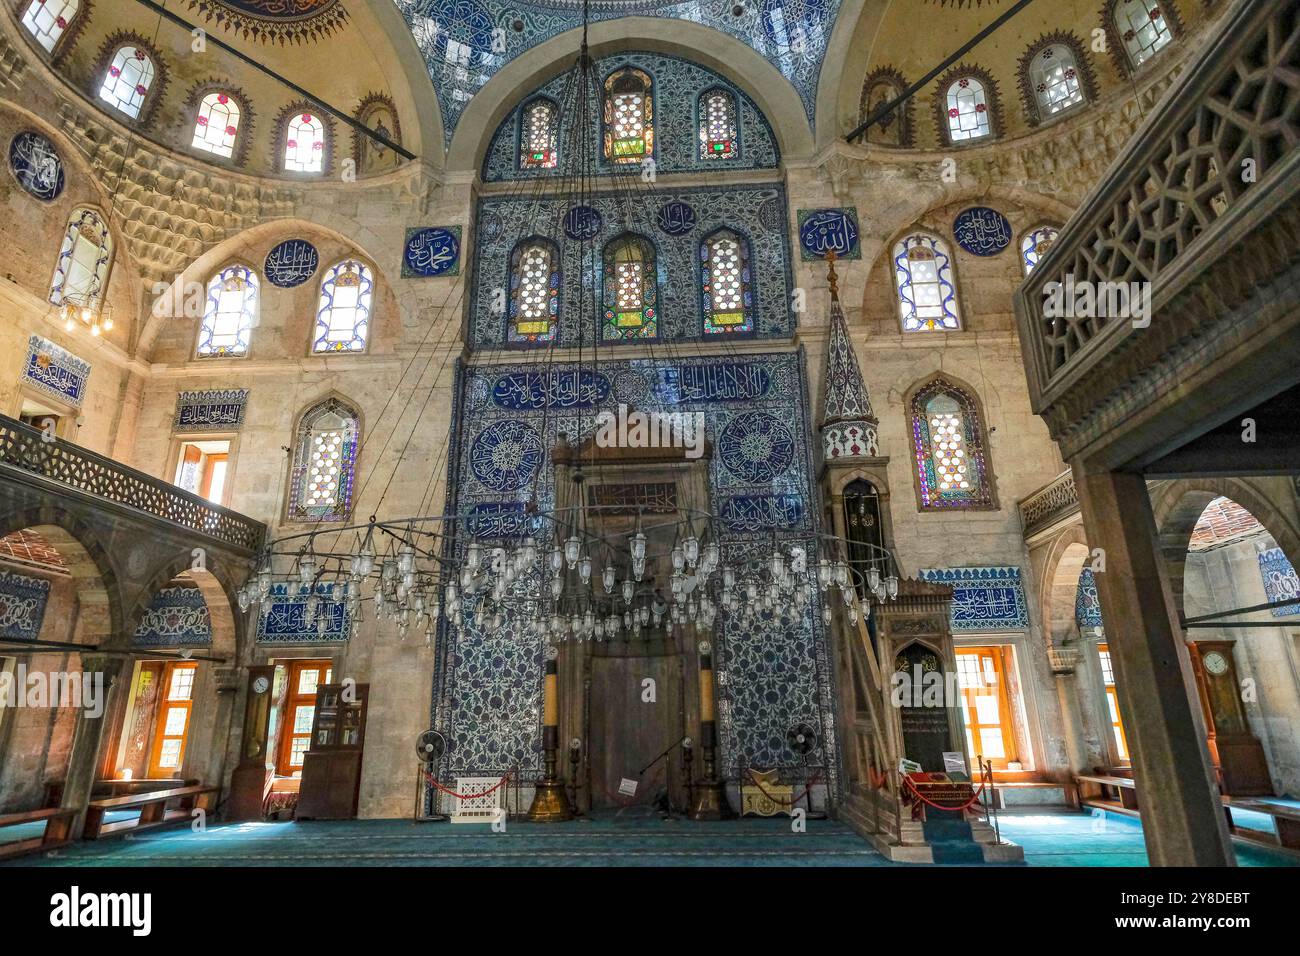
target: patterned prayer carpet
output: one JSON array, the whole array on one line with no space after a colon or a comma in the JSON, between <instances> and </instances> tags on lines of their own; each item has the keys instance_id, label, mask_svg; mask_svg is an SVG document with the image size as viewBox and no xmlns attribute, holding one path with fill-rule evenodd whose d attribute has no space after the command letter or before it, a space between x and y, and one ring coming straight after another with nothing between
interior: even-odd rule
<instances>
[{"instance_id":1,"label":"patterned prayer carpet","mask_svg":"<svg viewBox=\"0 0 1300 956\"><path fill-rule=\"evenodd\" d=\"M29 856L5 865L93 867L112 866L565 866L887 866L892 865L842 823L809 820L806 833L792 833L787 819L762 819L706 823L626 816L549 825L509 822L505 833L493 833L488 826L384 820L319 822L215 824L199 835L184 827L66 848L51 857ZM1115 814L1057 813L1005 813L999 817L1003 837L1022 845L1029 866L1146 866L1147 860L1139 821ZM1297 858L1274 851L1237 844L1238 863L1250 866L1295 866Z\"/></svg>"}]
</instances>

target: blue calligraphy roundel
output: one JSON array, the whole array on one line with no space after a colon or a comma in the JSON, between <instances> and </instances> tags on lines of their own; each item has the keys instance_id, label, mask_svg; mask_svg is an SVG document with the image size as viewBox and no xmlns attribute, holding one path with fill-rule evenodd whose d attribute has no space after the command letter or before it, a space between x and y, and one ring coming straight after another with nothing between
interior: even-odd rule
<instances>
[{"instance_id":1,"label":"blue calligraphy roundel","mask_svg":"<svg viewBox=\"0 0 1300 956\"><path fill-rule=\"evenodd\" d=\"M985 207L972 207L961 212L954 221L953 230L955 239L964 250L974 255L984 257L994 256L1005 250L1012 240L1012 228L1008 219L996 210Z\"/></svg>"},{"instance_id":2,"label":"blue calligraphy roundel","mask_svg":"<svg viewBox=\"0 0 1300 956\"><path fill-rule=\"evenodd\" d=\"M681 201L672 201L661 206L657 214L656 223L659 229L670 236L680 236L689 233L694 227L696 223L696 213L690 205Z\"/></svg>"},{"instance_id":3,"label":"blue calligraphy roundel","mask_svg":"<svg viewBox=\"0 0 1300 956\"><path fill-rule=\"evenodd\" d=\"M264 274L271 284L280 288L293 288L302 284L311 278L315 273L319 264L319 254L315 247L309 242L303 239L290 239L282 242L271 250L264 263Z\"/></svg>"},{"instance_id":4,"label":"blue calligraphy roundel","mask_svg":"<svg viewBox=\"0 0 1300 956\"><path fill-rule=\"evenodd\" d=\"M719 441L719 450L722 461L727 470L743 480L756 483L765 483L784 473L793 464L795 447L793 437L787 426L774 416L761 412L750 412L736 417L724 428Z\"/></svg>"},{"instance_id":5,"label":"blue calligraphy roundel","mask_svg":"<svg viewBox=\"0 0 1300 956\"><path fill-rule=\"evenodd\" d=\"M856 219L849 211L840 209L826 209L812 213L805 218L799 230L801 246L810 254L817 257L825 257L828 252L834 251L839 258L844 258L853 254L858 247L859 231Z\"/></svg>"},{"instance_id":6,"label":"blue calligraphy roundel","mask_svg":"<svg viewBox=\"0 0 1300 956\"><path fill-rule=\"evenodd\" d=\"M429 227L412 232L407 239L403 260L404 273L411 276L430 277L445 274L457 266L460 249L460 243L456 234L450 229L439 227Z\"/></svg>"},{"instance_id":7,"label":"blue calligraphy roundel","mask_svg":"<svg viewBox=\"0 0 1300 956\"><path fill-rule=\"evenodd\" d=\"M526 486L538 472L542 458L542 442L536 431L522 422L514 420L501 420L487 427L474 439L470 451L470 464L476 478L486 487L499 492L512 491Z\"/></svg>"},{"instance_id":8,"label":"blue calligraphy roundel","mask_svg":"<svg viewBox=\"0 0 1300 956\"><path fill-rule=\"evenodd\" d=\"M602 227L602 218L599 212L592 207L584 205L572 207L565 215L563 225L565 235L570 239L576 241L584 241L594 239Z\"/></svg>"},{"instance_id":9,"label":"blue calligraphy roundel","mask_svg":"<svg viewBox=\"0 0 1300 956\"><path fill-rule=\"evenodd\" d=\"M52 201L62 193L65 182L65 175L62 161L53 143L42 134L32 131L24 131L15 136L11 142L8 155L10 168L21 187L31 195L43 201Z\"/></svg>"}]
</instances>

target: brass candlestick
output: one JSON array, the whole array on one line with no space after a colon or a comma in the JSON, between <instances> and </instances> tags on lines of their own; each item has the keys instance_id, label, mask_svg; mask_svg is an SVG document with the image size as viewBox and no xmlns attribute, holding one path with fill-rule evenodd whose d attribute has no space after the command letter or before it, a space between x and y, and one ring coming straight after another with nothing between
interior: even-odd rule
<instances>
[{"instance_id":1,"label":"brass candlestick","mask_svg":"<svg viewBox=\"0 0 1300 956\"><path fill-rule=\"evenodd\" d=\"M696 820L718 820L730 818L734 815L726 797L725 784L717 777L716 758L717 736L714 703L713 669L710 644L703 640L699 646L700 655L699 674L700 689L701 744L704 776L696 788L690 817Z\"/></svg>"},{"instance_id":2,"label":"brass candlestick","mask_svg":"<svg viewBox=\"0 0 1300 956\"><path fill-rule=\"evenodd\" d=\"M548 645L546 653L544 688L543 742L544 754L544 777L536 785L533 799L527 817L530 822L557 822L571 820L573 816L565 787L557 777L558 721L558 650L552 645Z\"/></svg>"}]
</instances>

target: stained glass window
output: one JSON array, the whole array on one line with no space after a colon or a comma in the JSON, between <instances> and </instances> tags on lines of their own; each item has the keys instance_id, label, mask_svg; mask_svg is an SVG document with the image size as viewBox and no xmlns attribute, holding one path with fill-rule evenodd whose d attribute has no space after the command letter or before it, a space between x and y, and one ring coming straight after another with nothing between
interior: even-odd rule
<instances>
[{"instance_id":1,"label":"stained glass window","mask_svg":"<svg viewBox=\"0 0 1300 956\"><path fill-rule=\"evenodd\" d=\"M520 167L524 169L551 169L556 167L558 162L558 110L554 102L545 98L537 98L523 108L520 144Z\"/></svg>"},{"instance_id":2,"label":"stained glass window","mask_svg":"<svg viewBox=\"0 0 1300 956\"><path fill-rule=\"evenodd\" d=\"M365 264L356 260L346 260L336 264L327 271L322 281L312 349L313 353L360 352L366 348L373 300L373 274Z\"/></svg>"},{"instance_id":3,"label":"stained glass window","mask_svg":"<svg viewBox=\"0 0 1300 956\"><path fill-rule=\"evenodd\" d=\"M923 511L956 507L989 507L994 503L986 474L987 462L983 429L976 404L964 390L939 377L919 389L912 399L910 409L920 502Z\"/></svg>"},{"instance_id":4,"label":"stained glass window","mask_svg":"<svg viewBox=\"0 0 1300 956\"><path fill-rule=\"evenodd\" d=\"M234 357L246 355L249 349L251 330L257 316L259 288L257 273L246 266L235 264L217 273L208 284L204 317L201 323L197 355L201 357Z\"/></svg>"},{"instance_id":5,"label":"stained glass window","mask_svg":"<svg viewBox=\"0 0 1300 956\"><path fill-rule=\"evenodd\" d=\"M640 236L624 235L606 246L603 258L603 340L621 340L657 337L657 269L654 245Z\"/></svg>"},{"instance_id":6,"label":"stained glass window","mask_svg":"<svg viewBox=\"0 0 1300 956\"><path fill-rule=\"evenodd\" d=\"M523 345L546 343L554 340L557 326L560 282L559 259L555 244L546 239L532 238L520 242L512 253L510 267L510 298L508 306L508 342Z\"/></svg>"},{"instance_id":7,"label":"stained glass window","mask_svg":"<svg viewBox=\"0 0 1300 956\"><path fill-rule=\"evenodd\" d=\"M79 0L31 0L22 16L22 22L36 40L48 51L52 51L68 26L79 13Z\"/></svg>"},{"instance_id":8,"label":"stained glass window","mask_svg":"<svg viewBox=\"0 0 1300 956\"><path fill-rule=\"evenodd\" d=\"M946 94L949 137L952 142L968 141L983 138L992 133L987 95L983 83L974 76L966 76L958 79L950 86Z\"/></svg>"},{"instance_id":9,"label":"stained glass window","mask_svg":"<svg viewBox=\"0 0 1300 956\"><path fill-rule=\"evenodd\" d=\"M113 246L108 227L98 212L87 207L74 210L69 220L54 272L49 299L54 305L62 305L65 301L92 310L98 307L105 289L113 253Z\"/></svg>"},{"instance_id":10,"label":"stained glass window","mask_svg":"<svg viewBox=\"0 0 1300 956\"><path fill-rule=\"evenodd\" d=\"M753 330L753 301L751 283L751 270L748 244L743 238L727 229L708 237L700 246L704 329L705 334L730 332L745 333Z\"/></svg>"},{"instance_id":11,"label":"stained glass window","mask_svg":"<svg viewBox=\"0 0 1300 956\"><path fill-rule=\"evenodd\" d=\"M146 51L135 46L127 45L117 50L103 79L99 94L101 100L132 118L138 118L155 75L155 65Z\"/></svg>"},{"instance_id":12,"label":"stained glass window","mask_svg":"<svg viewBox=\"0 0 1300 956\"><path fill-rule=\"evenodd\" d=\"M1159 4L1154 0L1117 0L1112 9L1116 30L1121 38L1132 66L1136 68L1151 58L1172 39L1172 33Z\"/></svg>"},{"instance_id":13,"label":"stained glass window","mask_svg":"<svg viewBox=\"0 0 1300 956\"><path fill-rule=\"evenodd\" d=\"M626 68L612 74L605 82L604 115L604 156L615 163L638 163L653 154L653 103L651 78L645 73L633 68Z\"/></svg>"},{"instance_id":14,"label":"stained glass window","mask_svg":"<svg viewBox=\"0 0 1300 956\"><path fill-rule=\"evenodd\" d=\"M192 143L193 147L227 158L232 157L241 117L240 105L226 92L213 92L204 96L200 103Z\"/></svg>"},{"instance_id":15,"label":"stained glass window","mask_svg":"<svg viewBox=\"0 0 1300 956\"><path fill-rule=\"evenodd\" d=\"M960 312L953 275L951 254L946 243L938 237L918 232L903 239L894 248L894 262L902 323L904 332L931 331L955 331L961 328Z\"/></svg>"},{"instance_id":16,"label":"stained glass window","mask_svg":"<svg viewBox=\"0 0 1300 956\"><path fill-rule=\"evenodd\" d=\"M301 418L296 438L287 519L292 520L325 521L346 521L351 509L356 458L359 440L359 417L356 411L338 399L330 398L309 409Z\"/></svg>"},{"instance_id":17,"label":"stained glass window","mask_svg":"<svg viewBox=\"0 0 1300 956\"><path fill-rule=\"evenodd\" d=\"M324 169L325 131L323 122L316 116L308 111L292 116L287 125L284 158L284 167L285 171L308 172L319 172Z\"/></svg>"},{"instance_id":18,"label":"stained glass window","mask_svg":"<svg viewBox=\"0 0 1300 956\"><path fill-rule=\"evenodd\" d=\"M1051 226L1044 225L1034 229L1023 238L1021 244L1021 258L1022 266L1025 276L1029 275L1044 255L1048 252L1059 236L1058 230Z\"/></svg>"},{"instance_id":19,"label":"stained glass window","mask_svg":"<svg viewBox=\"0 0 1300 956\"><path fill-rule=\"evenodd\" d=\"M699 99L699 134L701 159L715 159L722 160L735 158L738 154L736 103L734 95L728 90L716 88L704 92Z\"/></svg>"},{"instance_id":20,"label":"stained glass window","mask_svg":"<svg viewBox=\"0 0 1300 956\"><path fill-rule=\"evenodd\" d=\"M1085 102L1086 98L1080 80L1078 68L1073 52L1064 44L1054 44L1046 47L1036 54L1030 68L1030 81L1033 87L1041 118L1045 119Z\"/></svg>"}]
</instances>

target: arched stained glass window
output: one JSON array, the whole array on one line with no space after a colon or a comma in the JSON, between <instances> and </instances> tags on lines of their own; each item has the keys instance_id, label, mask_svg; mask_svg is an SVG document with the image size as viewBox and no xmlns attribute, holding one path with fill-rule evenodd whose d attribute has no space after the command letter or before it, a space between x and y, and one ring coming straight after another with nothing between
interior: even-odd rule
<instances>
[{"instance_id":1,"label":"arched stained glass window","mask_svg":"<svg viewBox=\"0 0 1300 956\"><path fill-rule=\"evenodd\" d=\"M101 100L132 118L138 118L156 73L155 65L145 50L135 46L128 45L119 48L115 53L102 82L99 94Z\"/></svg>"},{"instance_id":2,"label":"arched stained glass window","mask_svg":"<svg viewBox=\"0 0 1300 956\"><path fill-rule=\"evenodd\" d=\"M713 88L703 93L700 97L698 106L699 122L700 158L720 160L732 159L738 156L736 98L730 91L720 88Z\"/></svg>"},{"instance_id":3,"label":"arched stained glass window","mask_svg":"<svg viewBox=\"0 0 1300 956\"><path fill-rule=\"evenodd\" d=\"M916 233L903 239L895 246L893 255L902 324L904 332L933 331L957 331L962 326L949 248L943 240L930 234Z\"/></svg>"},{"instance_id":4,"label":"arched stained glass window","mask_svg":"<svg viewBox=\"0 0 1300 956\"><path fill-rule=\"evenodd\" d=\"M336 264L327 271L322 281L312 349L312 353L360 352L366 349L373 299L373 275L368 266L357 260L346 260Z\"/></svg>"},{"instance_id":5,"label":"arched stained glass window","mask_svg":"<svg viewBox=\"0 0 1300 956\"><path fill-rule=\"evenodd\" d=\"M1037 265L1041 258L1048 252L1059 236L1058 230L1051 226L1044 225L1036 228L1024 236L1021 243L1021 258L1022 266L1025 276L1029 275Z\"/></svg>"},{"instance_id":6,"label":"arched stained glass window","mask_svg":"<svg viewBox=\"0 0 1300 956\"><path fill-rule=\"evenodd\" d=\"M508 305L508 340L511 344L528 345L547 343L554 340L557 328L560 282L559 257L555 244L548 239L532 238L521 241L512 252L510 267L510 297Z\"/></svg>"},{"instance_id":7,"label":"arched stained glass window","mask_svg":"<svg viewBox=\"0 0 1300 956\"><path fill-rule=\"evenodd\" d=\"M625 68L610 75L605 84L603 119L604 123L604 156L613 163L638 163L653 154L654 128L652 81L645 72L633 68Z\"/></svg>"},{"instance_id":8,"label":"arched stained glass window","mask_svg":"<svg viewBox=\"0 0 1300 956\"><path fill-rule=\"evenodd\" d=\"M705 239L700 245L704 330L705 334L726 333L746 333L753 330L753 303L749 246L744 238L728 230L722 230Z\"/></svg>"},{"instance_id":9,"label":"arched stained glass window","mask_svg":"<svg viewBox=\"0 0 1300 956\"><path fill-rule=\"evenodd\" d=\"M319 172L324 170L325 150L325 128L320 118L309 112L301 112L291 117L286 125L286 134L284 158L284 167L285 171L306 172Z\"/></svg>"},{"instance_id":10,"label":"arched stained glass window","mask_svg":"<svg viewBox=\"0 0 1300 956\"><path fill-rule=\"evenodd\" d=\"M356 460L360 436L359 416L355 410L340 400L331 398L312 407L302 417L296 434L287 513L287 521L342 521L347 519L351 511Z\"/></svg>"},{"instance_id":11,"label":"arched stained glass window","mask_svg":"<svg viewBox=\"0 0 1300 956\"><path fill-rule=\"evenodd\" d=\"M940 376L916 391L910 403L910 412L921 510L942 510L950 508L994 507L984 429L976 401L964 390Z\"/></svg>"},{"instance_id":12,"label":"arched stained glass window","mask_svg":"<svg viewBox=\"0 0 1300 956\"><path fill-rule=\"evenodd\" d=\"M603 339L613 341L657 337L657 294L658 282L656 257L654 245L643 237L629 234L612 241L605 248L603 259Z\"/></svg>"},{"instance_id":13,"label":"arched stained glass window","mask_svg":"<svg viewBox=\"0 0 1300 956\"><path fill-rule=\"evenodd\" d=\"M98 308L105 290L113 254L113 245L107 225L99 213L92 209L83 207L73 211L68 223L52 280L49 301L56 305L70 304L93 310Z\"/></svg>"},{"instance_id":14,"label":"arched stained glass window","mask_svg":"<svg viewBox=\"0 0 1300 956\"><path fill-rule=\"evenodd\" d=\"M192 146L199 149L227 158L232 157L241 119L241 110L237 101L225 92L217 91L206 94L201 101L196 118Z\"/></svg>"},{"instance_id":15,"label":"arched stained glass window","mask_svg":"<svg viewBox=\"0 0 1300 956\"><path fill-rule=\"evenodd\" d=\"M991 135L992 129L987 93L981 80L973 76L963 76L954 81L949 87L946 94L949 139L953 143L978 139Z\"/></svg>"},{"instance_id":16,"label":"arched stained glass window","mask_svg":"<svg viewBox=\"0 0 1300 956\"><path fill-rule=\"evenodd\" d=\"M522 111L520 145L520 168L525 169L552 169L558 165L558 108L554 102L545 98L537 98L526 105Z\"/></svg>"},{"instance_id":17,"label":"arched stained glass window","mask_svg":"<svg viewBox=\"0 0 1300 956\"><path fill-rule=\"evenodd\" d=\"M48 51L52 52L66 29L79 13L79 0L32 0L27 6L22 18L22 23L37 41Z\"/></svg>"},{"instance_id":18,"label":"arched stained glass window","mask_svg":"<svg viewBox=\"0 0 1300 956\"><path fill-rule=\"evenodd\" d=\"M1053 44L1045 47L1035 55L1029 69L1030 79L1041 119L1045 119L1084 103L1086 99L1074 53L1065 44Z\"/></svg>"},{"instance_id":19,"label":"arched stained glass window","mask_svg":"<svg viewBox=\"0 0 1300 956\"><path fill-rule=\"evenodd\" d=\"M259 283L257 273L246 266L234 264L217 273L208 283L206 303L196 352L199 357L239 357L248 353L252 328L256 321L259 299Z\"/></svg>"},{"instance_id":20,"label":"arched stained glass window","mask_svg":"<svg viewBox=\"0 0 1300 956\"><path fill-rule=\"evenodd\" d=\"M1115 28L1121 39L1131 65L1135 68L1147 61L1172 40L1173 36L1171 29L1157 0L1115 0L1111 9Z\"/></svg>"}]
</instances>

